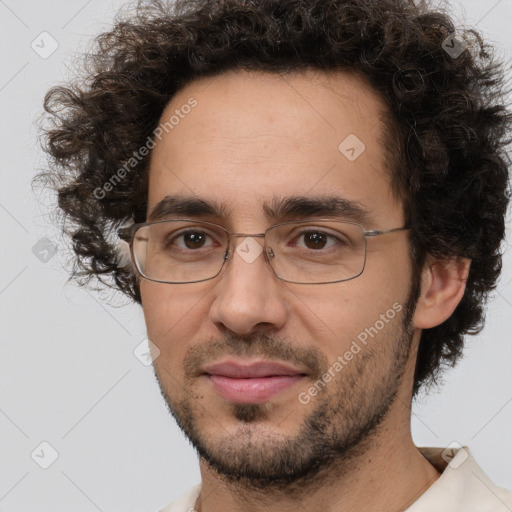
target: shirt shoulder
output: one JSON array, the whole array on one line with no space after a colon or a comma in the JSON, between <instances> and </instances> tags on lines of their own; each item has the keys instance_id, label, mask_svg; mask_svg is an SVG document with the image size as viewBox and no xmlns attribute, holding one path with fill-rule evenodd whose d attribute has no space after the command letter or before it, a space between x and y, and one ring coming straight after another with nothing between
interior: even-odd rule
<instances>
[{"instance_id":1,"label":"shirt shoulder","mask_svg":"<svg viewBox=\"0 0 512 512\"><path fill-rule=\"evenodd\" d=\"M201 484L197 484L197 485L190 488L175 501L159 511L160 512L191 512L194 510L194 506L201 489Z\"/></svg>"},{"instance_id":2,"label":"shirt shoulder","mask_svg":"<svg viewBox=\"0 0 512 512\"><path fill-rule=\"evenodd\" d=\"M421 452L442 475L408 508L406 512L439 512L440 510L448 512L512 512L512 492L504 488L497 486L490 480L477 463L467 446L463 446L456 449L436 448L418 448Z\"/></svg>"}]
</instances>

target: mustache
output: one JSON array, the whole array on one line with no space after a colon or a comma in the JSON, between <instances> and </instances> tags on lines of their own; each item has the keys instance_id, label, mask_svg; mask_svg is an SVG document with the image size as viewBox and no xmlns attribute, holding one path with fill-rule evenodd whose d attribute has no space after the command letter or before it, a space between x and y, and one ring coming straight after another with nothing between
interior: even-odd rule
<instances>
[{"instance_id":1,"label":"mustache","mask_svg":"<svg viewBox=\"0 0 512 512\"><path fill-rule=\"evenodd\" d=\"M294 366L305 367L311 375L318 379L328 370L328 364L326 356L317 349L312 347L305 348L265 333L258 333L245 336L240 336L229 332L221 339L212 339L195 345L189 348L184 358L183 364L186 376L190 378L196 377L202 374L202 367L226 356L235 356L243 358L252 358L257 357L290 364Z\"/></svg>"}]
</instances>

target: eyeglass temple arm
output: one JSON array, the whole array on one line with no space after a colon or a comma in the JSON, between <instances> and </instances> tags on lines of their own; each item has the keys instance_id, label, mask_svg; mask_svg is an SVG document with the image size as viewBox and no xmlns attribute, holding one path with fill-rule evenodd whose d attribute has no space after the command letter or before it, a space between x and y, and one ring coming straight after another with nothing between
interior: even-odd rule
<instances>
[{"instance_id":1,"label":"eyeglass temple arm","mask_svg":"<svg viewBox=\"0 0 512 512\"><path fill-rule=\"evenodd\" d=\"M130 242L132 237L132 232L131 225L130 227L126 227L118 229L117 232L118 237L122 240L126 242Z\"/></svg>"},{"instance_id":2,"label":"eyeglass temple arm","mask_svg":"<svg viewBox=\"0 0 512 512\"><path fill-rule=\"evenodd\" d=\"M409 230L412 229L408 226L404 226L402 227L394 228L383 230L372 230L366 231L364 232L364 236L372 237L399 231L401 231Z\"/></svg>"}]
</instances>

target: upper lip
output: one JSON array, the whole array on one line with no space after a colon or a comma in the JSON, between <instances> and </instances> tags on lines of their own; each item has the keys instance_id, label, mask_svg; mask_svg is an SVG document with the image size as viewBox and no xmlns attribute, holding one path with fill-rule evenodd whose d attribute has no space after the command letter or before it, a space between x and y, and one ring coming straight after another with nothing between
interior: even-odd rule
<instances>
[{"instance_id":1,"label":"upper lip","mask_svg":"<svg viewBox=\"0 0 512 512\"><path fill-rule=\"evenodd\" d=\"M212 375L219 375L232 378L257 378L275 376L282 376L303 375L303 372L283 363L268 361L261 361L249 363L245 362L226 361L218 363L205 367L205 373Z\"/></svg>"}]
</instances>

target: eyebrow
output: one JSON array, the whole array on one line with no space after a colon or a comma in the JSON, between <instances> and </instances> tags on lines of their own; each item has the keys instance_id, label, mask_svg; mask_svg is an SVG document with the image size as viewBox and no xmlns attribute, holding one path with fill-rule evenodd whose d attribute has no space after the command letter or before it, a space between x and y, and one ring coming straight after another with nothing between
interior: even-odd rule
<instances>
[{"instance_id":1,"label":"eyebrow","mask_svg":"<svg viewBox=\"0 0 512 512\"><path fill-rule=\"evenodd\" d=\"M363 225L368 225L375 222L369 210L357 201L333 195L315 197L307 196L274 197L271 201L263 204L263 211L268 221L279 221L294 218L299 219L311 217L334 217L359 223ZM232 211L227 204L213 200L209 200L195 196L171 195L166 197L156 204L148 216L148 221L164 220L174 216L185 216L189 218L210 217L221 219L228 219Z\"/></svg>"}]
</instances>

